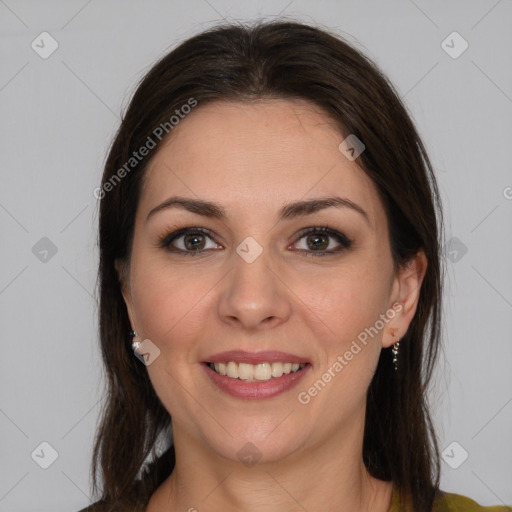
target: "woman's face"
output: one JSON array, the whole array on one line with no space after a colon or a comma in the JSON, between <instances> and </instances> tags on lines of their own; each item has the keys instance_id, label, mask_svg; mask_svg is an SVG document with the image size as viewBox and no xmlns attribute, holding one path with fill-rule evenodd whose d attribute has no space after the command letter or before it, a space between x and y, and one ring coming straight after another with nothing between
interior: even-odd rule
<instances>
[{"instance_id":1,"label":"woman's face","mask_svg":"<svg viewBox=\"0 0 512 512\"><path fill-rule=\"evenodd\" d=\"M218 102L198 107L174 128L168 142L157 151L147 170L136 218L131 259L123 292L132 325L152 355L147 370L157 394L172 417L174 435L227 459L273 461L342 437L357 444L363 431L366 396L382 348L389 346L405 333L415 310L424 267L409 266L395 275L390 250L386 213L371 179L338 148L344 137L326 114L305 101L271 100L247 104ZM328 198L340 198L328 204L317 202ZM187 227L189 233L172 234ZM218 362L217 371L207 363ZM184 200L171 204L172 197Z\"/></svg>"}]
</instances>

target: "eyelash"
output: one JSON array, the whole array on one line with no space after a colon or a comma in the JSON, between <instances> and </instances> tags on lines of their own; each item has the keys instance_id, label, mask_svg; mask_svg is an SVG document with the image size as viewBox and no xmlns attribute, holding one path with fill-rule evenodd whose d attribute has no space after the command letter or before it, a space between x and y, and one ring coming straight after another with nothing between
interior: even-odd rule
<instances>
[{"instance_id":1,"label":"eyelash","mask_svg":"<svg viewBox=\"0 0 512 512\"><path fill-rule=\"evenodd\" d=\"M313 234L320 233L328 235L336 239L340 246L336 249L317 251L309 251L300 249L296 251L303 253L307 256L318 257L333 255L351 247L353 241L349 239L346 235L333 229L328 226L319 226L317 227L308 228L300 233L298 241L307 236ZM192 251L187 251L175 248L171 248L171 243L178 238L191 234L202 234L207 236L214 240L213 232L205 228L193 227L188 228L183 228L163 236L159 240L159 247L166 249L171 252L188 256L196 256L202 254L204 251L212 249L203 249Z\"/></svg>"}]
</instances>

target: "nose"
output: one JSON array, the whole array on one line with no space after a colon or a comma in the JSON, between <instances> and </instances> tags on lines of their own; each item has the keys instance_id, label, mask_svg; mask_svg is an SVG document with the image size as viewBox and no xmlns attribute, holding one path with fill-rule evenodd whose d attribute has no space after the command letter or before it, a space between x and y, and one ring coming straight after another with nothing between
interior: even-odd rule
<instances>
[{"instance_id":1,"label":"nose","mask_svg":"<svg viewBox=\"0 0 512 512\"><path fill-rule=\"evenodd\" d=\"M268 261L265 249L258 258L250 263L234 252L232 258L232 269L223 281L223 286L218 305L218 313L223 321L234 326L242 327L247 330L255 331L276 326L287 321L291 313L290 291L278 274L278 270L272 268L272 262Z\"/></svg>"}]
</instances>

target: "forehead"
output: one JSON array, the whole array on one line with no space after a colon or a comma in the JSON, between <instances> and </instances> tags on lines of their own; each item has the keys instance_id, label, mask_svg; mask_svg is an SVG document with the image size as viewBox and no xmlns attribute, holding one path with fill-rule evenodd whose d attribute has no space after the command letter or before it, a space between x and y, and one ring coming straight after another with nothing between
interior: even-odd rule
<instances>
[{"instance_id":1,"label":"forehead","mask_svg":"<svg viewBox=\"0 0 512 512\"><path fill-rule=\"evenodd\" d=\"M147 168L140 207L143 214L171 195L177 195L214 201L222 203L228 212L245 216L270 210L274 213L282 205L288 202L315 197L338 195L356 202L367 211L371 225L376 229L382 224L383 208L373 182L355 162L347 159L337 148L346 136L332 118L317 106L302 100L260 100L248 103L230 102L212 102L203 106L199 105L174 128L169 137L157 151Z\"/></svg>"}]
</instances>

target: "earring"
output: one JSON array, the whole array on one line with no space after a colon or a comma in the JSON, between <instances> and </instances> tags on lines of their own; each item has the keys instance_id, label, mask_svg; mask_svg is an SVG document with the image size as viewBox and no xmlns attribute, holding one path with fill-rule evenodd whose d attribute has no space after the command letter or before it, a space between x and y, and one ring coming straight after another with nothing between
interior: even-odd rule
<instances>
[{"instance_id":1,"label":"earring","mask_svg":"<svg viewBox=\"0 0 512 512\"><path fill-rule=\"evenodd\" d=\"M135 339L136 338L138 338L138 333L137 335L136 331L131 331L130 335L132 342L131 346L132 346L133 351L136 351L139 347L141 343L141 342Z\"/></svg>"},{"instance_id":2,"label":"earring","mask_svg":"<svg viewBox=\"0 0 512 512\"><path fill-rule=\"evenodd\" d=\"M396 371L398 371L398 360L399 346L399 342L400 340L397 336L397 341L393 344L392 353L393 357L392 360L395 372Z\"/></svg>"}]
</instances>

